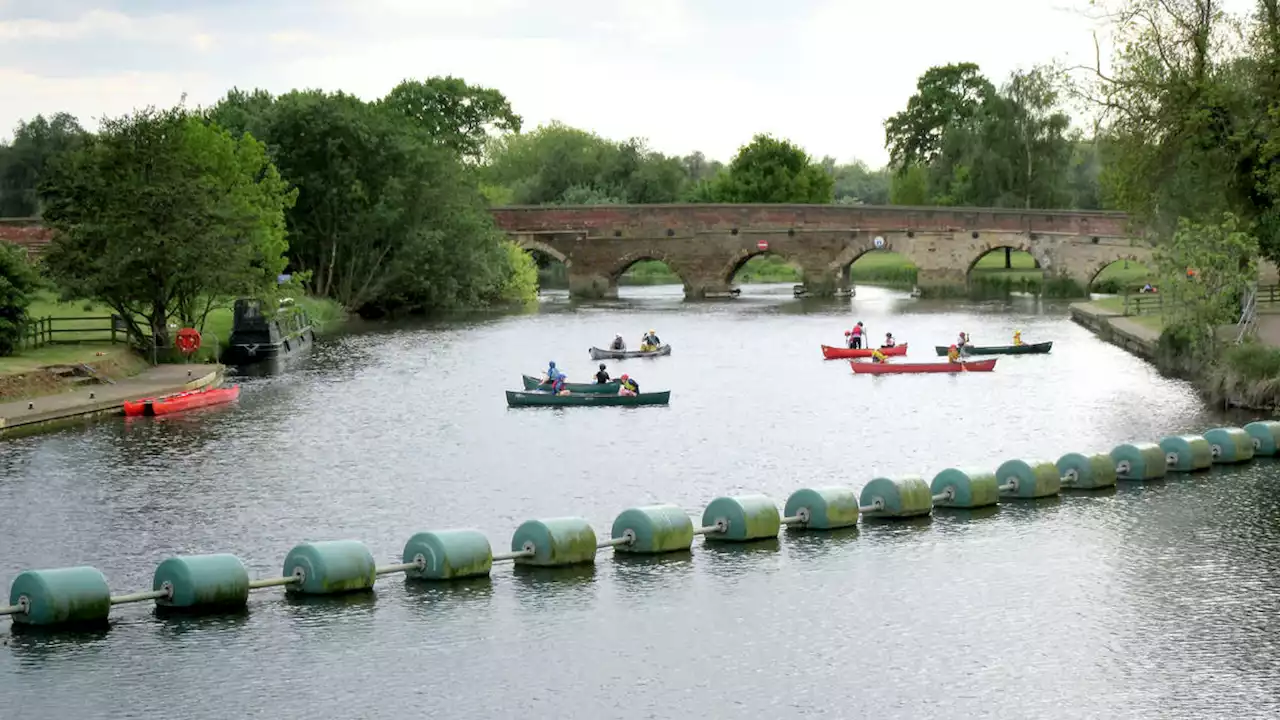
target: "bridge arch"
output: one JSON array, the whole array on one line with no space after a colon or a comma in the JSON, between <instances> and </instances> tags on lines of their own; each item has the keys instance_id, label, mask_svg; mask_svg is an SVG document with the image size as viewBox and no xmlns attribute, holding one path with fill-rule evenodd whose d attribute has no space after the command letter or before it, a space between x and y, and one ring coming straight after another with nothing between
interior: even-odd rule
<instances>
[{"instance_id":1,"label":"bridge arch","mask_svg":"<svg viewBox=\"0 0 1280 720\"><path fill-rule=\"evenodd\" d=\"M977 254L970 259L965 270L965 277L969 278L982 259L999 250L1008 250L1025 253L1031 256L1034 262L1034 269L1044 271L1051 271L1054 265L1053 259L1047 251L1043 248L1031 243L993 243L983 245L977 248Z\"/></svg>"},{"instance_id":2,"label":"bridge arch","mask_svg":"<svg viewBox=\"0 0 1280 720\"><path fill-rule=\"evenodd\" d=\"M643 261L659 261L668 267L680 280L687 291L691 286L690 279L691 275L677 261L673 261L669 255L651 247L630 252L623 255L614 262L608 273L608 278L610 285L616 287L619 279L629 269L636 264Z\"/></svg>"},{"instance_id":3,"label":"bridge arch","mask_svg":"<svg viewBox=\"0 0 1280 720\"><path fill-rule=\"evenodd\" d=\"M730 260L724 265L717 279L726 286L732 283L735 277L747 263L758 257L773 256L781 259L790 265L796 265L795 261L787 254L771 248L762 250L758 248L743 248L733 253Z\"/></svg>"},{"instance_id":4,"label":"bridge arch","mask_svg":"<svg viewBox=\"0 0 1280 720\"><path fill-rule=\"evenodd\" d=\"M1118 263L1130 262L1135 264L1154 275L1153 258L1149 255L1134 253L1117 253L1117 256L1109 260L1100 261L1091 267L1086 274L1087 287L1091 288L1099 281L1099 277L1106 271L1112 268Z\"/></svg>"},{"instance_id":5,"label":"bridge arch","mask_svg":"<svg viewBox=\"0 0 1280 720\"><path fill-rule=\"evenodd\" d=\"M534 252L543 254L565 265L566 268L571 267L572 263L568 257L547 243L528 238L521 238L515 243L527 252Z\"/></svg>"}]
</instances>

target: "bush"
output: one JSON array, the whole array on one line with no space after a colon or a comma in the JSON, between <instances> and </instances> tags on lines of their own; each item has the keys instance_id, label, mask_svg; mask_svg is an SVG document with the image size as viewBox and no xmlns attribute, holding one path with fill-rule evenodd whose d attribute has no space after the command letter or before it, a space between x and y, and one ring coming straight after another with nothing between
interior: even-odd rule
<instances>
[{"instance_id":1,"label":"bush","mask_svg":"<svg viewBox=\"0 0 1280 720\"><path fill-rule=\"evenodd\" d=\"M1254 341L1226 348L1208 373L1206 389L1215 400L1226 401L1254 408L1269 408L1280 404L1280 350Z\"/></svg>"},{"instance_id":2,"label":"bush","mask_svg":"<svg viewBox=\"0 0 1280 720\"><path fill-rule=\"evenodd\" d=\"M33 267L28 263L25 251L7 243L0 242L0 356L12 355L17 350L27 318L27 311L34 293L39 287L40 281Z\"/></svg>"}]
</instances>

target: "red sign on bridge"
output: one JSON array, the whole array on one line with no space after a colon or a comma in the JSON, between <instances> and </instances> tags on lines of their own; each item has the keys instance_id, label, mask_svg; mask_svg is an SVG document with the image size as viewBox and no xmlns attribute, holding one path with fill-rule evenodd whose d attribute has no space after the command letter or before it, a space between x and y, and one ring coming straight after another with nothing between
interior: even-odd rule
<instances>
[{"instance_id":1,"label":"red sign on bridge","mask_svg":"<svg viewBox=\"0 0 1280 720\"><path fill-rule=\"evenodd\" d=\"M768 250L769 245L767 240L762 239L757 241L757 248L762 251Z\"/></svg>"}]
</instances>

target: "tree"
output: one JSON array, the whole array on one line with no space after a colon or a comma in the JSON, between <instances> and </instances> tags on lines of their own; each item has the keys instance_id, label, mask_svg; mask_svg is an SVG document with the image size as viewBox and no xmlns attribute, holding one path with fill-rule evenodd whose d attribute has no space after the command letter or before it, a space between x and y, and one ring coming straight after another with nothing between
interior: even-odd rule
<instances>
[{"instance_id":1,"label":"tree","mask_svg":"<svg viewBox=\"0 0 1280 720\"><path fill-rule=\"evenodd\" d=\"M890 190L890 172L886 169L871 170L864 162L858 160L846 165L836 164L834 158L824 158L822 164L833 177L834 184L833 189L835 202L844 204L888 205Z\"/></svg>"},{"instance_id":2,"label":"tree","mask_svg":"<svg viewBox=\"0 0 1280 720\"><path fill-rule=\"evenodd\" d=\"M291 267L313 272L313 291L366 315L400 312L428 312L446 308L481 304L500 299L514 269L473 175L453 152L404 115L344 93L292 92L278 98L258 123L280 172L300 190L296 206L288 213Z\"/></svg>"},{"instance_id":3,"label":"tree","mask_svg":"<svg viewBox=\"0 0 1280 720\"><path fill-rule=\"evenodd\" d=\"M169 347L167 323L171 316L185 325L200 327L213 304L230 296L269 293L285 266L285 211L296 198L267 157L265 146L248 135L238 140L180 107L161 111L150 108L125 117L104 120L99 134L54 162L41 189L47 223L55 236L43 259L48 271L70 298L95 299L109 305L126 322L131 338L141 345L148 326L157 347Z\"/></svg>"},{"instance_id":4,"label":"tree","mask_svg":"<svg viewBox=\"0 0 1280 720\"><path fill-rule=\"evenodd\" d=\"M38 276L28 261L24 250L16 246L0 241L0 357L10 355L17 351L24 327L27 321L27 309L39 284Z\"/></svg>"},{"instance_id":5,"label":"tree","mask_svg":"<svg viewBox=\"0 0 1280 720\"><path fill-rule=\"evenodd\" d=\"M45 174L47 166L57 157L80 146L87 135L75 117L66 113L57 113L51 119L38 115L30 121L19 123L14 132L14 141L5 149L0 162L0 216L34 217L40 215L42 209L37 187Z\"/></svg>"},{"instance_id":6,"label":"tree","mask_svg":"<svg viewBox=\"0 0 1280 720\"><path fill-rule=\"evenodd\" d=\"M523 119L514 112L507 98L497 90L467 84L462 78L436 76L422 81L406 80L397 85L380 103L386 107L401 113L413 121L429 136L444 144L465 159L476 162L481 160L487 139L492 131L519 133Z\"/></svg>"},{"instance_id":7,"label":"tree","mask_svg":"<svg viewBox=\"0 0 1280 720\"><path fill-rule=\"evenodd\" d=\"M917 91L909 100L906 108L885 121L886 147L890 152L890 166L900 171L910 165L931 163L941 151L945 131L970 119L995 91L991 83L982 75L978 66L972 63L961 63L929 68L917 81Z\"/></svg>"},{"instance_id":8,"label":"tree","mask_svg":"<svg viewBox=\"0 0 1280 720\"><path fill-rule=\"evenodd\" d=\"M714 202L741 203L828 203L833 201L834 179L818 164L813 163L805 151L788 141L777 139L765 134L755 135L750 144L742 146L727 168L711 184L708 191Z\"/></svg>"},{"instance_id":9,"label":"tree","mask_svg":"<svg viewBox=\"0 0 1280 720\"><path fill-rule=\"evenodd\" d=\"M892 176L889 198L891 205L923 206L928 204L928 171L924 166L912 164L906 167Z\"/></svg>"}]
</instances>

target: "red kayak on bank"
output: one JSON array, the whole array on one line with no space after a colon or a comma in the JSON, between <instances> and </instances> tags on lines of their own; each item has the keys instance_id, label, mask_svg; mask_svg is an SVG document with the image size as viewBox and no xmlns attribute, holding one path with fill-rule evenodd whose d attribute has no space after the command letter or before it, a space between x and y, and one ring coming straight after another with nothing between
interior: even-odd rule
<instances>
[{"instance_id":1,"label":"red kayak on bank","mask_svg":"<svg viewBox=\"0 0 1280 720\"><path fill-rule=\"evenodd\" d=\"M855 349L835 347L823 345L821 347L824 359L870 358L877 348L863 348ZM901 356L907 353L908 343L891 347L879 348L885 356Z\"/></svg>"},{"instance_id":2,"label":"red kayak on bank","mask_svg":"<svg viewBox=\"0 0 1280 720\"><path fill-rule=\"evenodd\" d=\"M213 387L160 397L147 398L125 402L123 406L125 416L154 416L165 415L192 409L231 402L238 398L240 387L236 385L229 387Z\"/></svg>"},{"instance_id":3,"label":"red kayak on bank","mask_svg":"<svg viewBox=\"0 0 1280 720\"><path fill-rule=\"evenodd\" d=\"M940 363L882 363L854 362L850 363L854 373L859 374L891 374L936 373L988 372L993 370L997 361L995 358L987 360L957 363L944 362Z\"/></svg>"}]
</instances>

